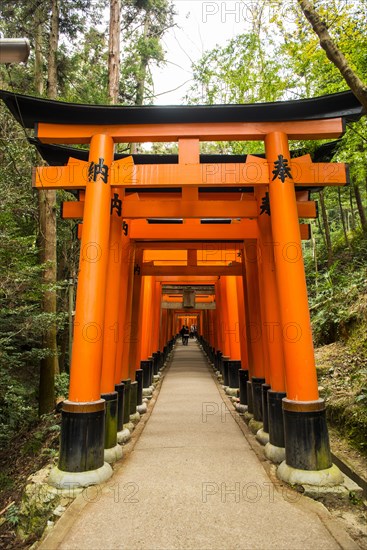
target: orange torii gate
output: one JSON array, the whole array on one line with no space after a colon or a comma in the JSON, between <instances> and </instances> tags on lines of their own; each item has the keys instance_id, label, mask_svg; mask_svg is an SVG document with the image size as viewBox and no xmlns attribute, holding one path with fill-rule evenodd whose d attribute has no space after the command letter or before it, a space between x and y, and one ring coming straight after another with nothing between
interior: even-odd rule
<instances>
[{"instance_id":1,"label":"orange torii gate","mask_svg":"<svg viewBox=\"0 0 367 550\"><path fill-rule=\"evenodd\" d=\"M324 400L319 399L300 237L308 231L299 222L299 217L315 217L317 208L304 192L328 185L347 184L347 167L343 164L313 163L309 155L291 159L288 140L337 138L343 134L345 120L354 120L361 116L362 108L350 92L307 100L250 105L171 107L133 107L72 105L0 91L0 95L18 121L34 130L38 148L62 144L90 144L87 160L77 149L65 166L36 167L34 177L35 188L79 190L79 202L64 203L64 216L83 219L69 396L63 405L59 468L51 474L50 483L63 488L75 483L85 486L109 478L112 469L104 462L105 432L105 409L108 419L114 416L117 386L139 368L143 323L157 322L161 298L159 278L169 276L170 280L221 275L215 284L217 309L205 311L201 320L207 344L217 350L221 345L227 356L245 361L250 373L249 386L254 420L261 420L261 391L269 400L269 444L267 456L277 462L284 443L285 459L278 471L283 480L312 483L310 476L317 472L316 481L340 482L339 473L332 464L326 425ZM243 255L231 265L200 266L191 252L185 266L143 265L143 249L136 243L154 241L209 241L243 241ZM114 144L118 143L178 141L179 152L177 162L135 163L132 157L114 158ZM265 158L250 155L234 162L200 159L200 141L261 140L265 142ZM246 336L240 342L220 341L221 327L229 325L232 314ZM168 308L160 321L166 339L175 334L175 321ZM158 332L154 331L144 349L146 355L163 344ZM228 224L204 224L206 218L225 219ZM105 448L113 451L116 438L113 432ZM122 326L129 324L129 342L124 342ZM111 335L110 326L117 326L117 343ZM154 223L163 218L171 225Z\"/></svg>"}]
</instances>

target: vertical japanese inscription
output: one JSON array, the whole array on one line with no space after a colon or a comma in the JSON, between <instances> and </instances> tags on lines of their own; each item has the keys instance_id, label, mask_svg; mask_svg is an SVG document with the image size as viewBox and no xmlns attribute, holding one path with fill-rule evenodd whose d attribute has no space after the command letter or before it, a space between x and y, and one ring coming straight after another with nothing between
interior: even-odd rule
<instances>
[{"instance_id":1,"label":"vertical japanese inscription","mask_svg":"<svg viewBox=\"0 0 367 550\"><path fill-rule=\"evenodd\" d=\"M274 169L272 172L274 175L272 179L273 182L277 177L284 183L286 178L294 179L292 178L290 165L289 167L288 163L289 161L282 156L284 155L278 155L278 159L274 163Z\"/></svg>"},{"instance_id":2,"label":"vertical japanese inscription","mask_svg":"<svg viewBox=\"0 0 367 550\"><path fill-rule=\"evenodd\" d=\"M101 178L104 183L107 183L108 179L108 167L104 162L104 158L99 158L99 162L98 163L90 162L88 170L88 181L92 181L96 182L97 180L97 176L101 174Z\"/></svg>"}]
</instances>

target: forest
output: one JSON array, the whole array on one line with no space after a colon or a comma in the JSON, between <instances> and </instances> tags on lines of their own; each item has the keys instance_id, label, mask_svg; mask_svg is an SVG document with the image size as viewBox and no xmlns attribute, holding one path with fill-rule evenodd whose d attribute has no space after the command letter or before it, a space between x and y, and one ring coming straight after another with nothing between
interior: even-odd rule
<instances>
[{"instance_id":1,"label":"forest","mask_svg":"<svg viewBox=\"0 0 367 550\"><path fill-rule=\"evenodd\" d=\"M23 465L22 476L27 475L34 464L40 465L56 456L59 431L57 405L67 394L70 353L70 327L77 279L79 246L76 222L60 219L60 202L73 199L67 192L45 191L39 193L32 189L32 168L42 162L31 142L32 134L14 121L4 104L0 103L0 445L0 463L5 466L8 449L15 449ZM163 39L176 25L174 4L169 0L13 0L2 0L0 7L0 31L4 37L28 37L32 52L27 64L0 65L1 88L25 94L76 103L136 105L149 105L155 103L154 68L165 66L169 57ZM319 217L312 221L312 239L303 243L309 299L321 393L328 400L330 424L362 454L367 455L367 328L367 129L365 116L357 122L348 123L344 137L333 143L328 160L349 163L350 185L343 187L329 187L312 195L318 202ZM326 54L297 1L288 3L288 18L281 9L268 11L268 2L259 0L252 12L251 24L225 44L206 51L192 66L191 84L182 98L182 104L220 104L267 102L314 97L349 90L350 84ZM367 5L365 1L319 0L314 4L335 45L344 55L352 72L367 83ZM202 152L228 154L263 153L263 142L202 143ZM5 498L21 489L22 477L15 473L18 463L2 467L0 486ZM291 142L292 149L313 155L323 142ZM154 145L151 151L158 153L175 152L175 143ZM132 144L129 148L119 144L119 152L140 151L139 146ZM14 524L18 518L13 510Z\"/></svg>"}]
</instances>

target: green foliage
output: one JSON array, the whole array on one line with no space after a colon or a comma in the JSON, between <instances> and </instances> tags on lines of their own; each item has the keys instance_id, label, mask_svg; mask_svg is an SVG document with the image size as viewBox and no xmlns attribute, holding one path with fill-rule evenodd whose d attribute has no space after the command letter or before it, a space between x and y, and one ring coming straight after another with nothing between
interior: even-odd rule
<instances>
[{"instance_id":1,"label":"green foliage","mask_svg":"<svg viewBox=\"0 0 367 550\"><path fill-rule=\"evenodd\" d=\"M69 383L69 375L65 372L58 374L55 377L55 395L57 396L61 396L65 397L68 395Z\"/></svg>"},{"instance_id":2,"label":"green foliage","mask_svg":"<svg viewBox=\"0 0 367 550\"><path fill-rule=\"evenodd\" d=\"M35 454L33 455L38 454L41 449L43 445L44 436L43 432L39 431L37 431L33 433L31 438L27 440L26 444L23 446L22 450L22 454L24 455Z\"/></svg>"},{"instance_id":3,"label":"green foliage","mask_svg":"<svg viewBox=\"0 0 367 550\"><path fill-rule=\"evenodd\" d=\"M186 99L191 103L221 104L232 103L249 103L269 101L274 101L281 98L284 88L283 80L281 74L281 66L276 54L272 41L263 39L257 33L246 33L237 36L229 41L227 46L219 47L205 53L198 63L193 65L194 82ZM268 54L264 55L264 48L269 48Z\"/></svg>"},{"instance_id":4,"label":"green foliage","mask_svg":"<svg viewBox=\"0 0 367 550\"><path fill-rule=\"evenodd\" d=\"M6 513L5 517L7 522L8 522L13 526L19 525L18 524L20 520L19 515L19 508L17 505L13 504L13 505L9 507Z\"/></svg>"}]
</instances>

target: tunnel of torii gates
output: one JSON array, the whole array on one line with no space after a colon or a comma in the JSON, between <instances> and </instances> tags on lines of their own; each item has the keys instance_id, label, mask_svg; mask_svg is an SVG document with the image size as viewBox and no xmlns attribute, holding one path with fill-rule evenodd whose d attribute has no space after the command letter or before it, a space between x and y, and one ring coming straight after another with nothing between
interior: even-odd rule
<instances>
[{"instance_id":1,"label":"tunnel of torii gates","mask_svg":"<svg viewBox=\"0 0 367 550\"><path fill-rule=\"evenodd\" d=\"M0 96L21 125L34 130L33 142L49 165L34 168L33 186L37 189L62 189L73 192L78 200L63 202L62 217L83 220L79 227L81 244L72 353L69 396L63 403L59 465L51 473L49 484L68 488L73 483L86 485L107 479L112 474L110 463L120 456L118 441L123 441L135 413L144 410L142 396L151 394L152 384L167 360L182 324L198 326L199 342L214 367L223 374L224 385L239 391L241 407L262 424L269 441L264 449L268 458L279 465L278 474L284 481L311 482L308 474L317 472L317 483L339 484L342 477L331 461L324 400L319 398L301 241L310 237L309 226L299 220L317 217L317 206L309 194L326 186L345 186L348 176L346 164L311 161L310 155L289 151L289 141L338 138L344 134L345 123L362 117L362 108L352 93L347 92L306 100L245 105L137 107L77 105L35 98L2 91ZM265 141L265 155L200 155L200 141ZM115 143L178 142L178 155L114 155ZM89 150L66 146L71 144L89 144Z\"/></svg>"}]
</instances>

